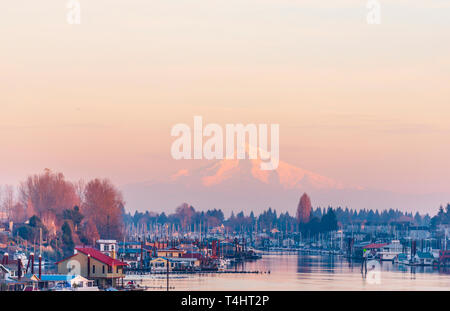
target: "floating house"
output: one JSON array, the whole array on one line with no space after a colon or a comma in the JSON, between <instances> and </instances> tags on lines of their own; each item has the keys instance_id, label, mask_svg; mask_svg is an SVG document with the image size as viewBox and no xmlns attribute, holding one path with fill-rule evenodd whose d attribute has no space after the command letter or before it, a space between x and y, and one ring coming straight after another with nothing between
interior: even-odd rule
<instances>
[{"instance_id":1,"label":"floating house","mask_svg":"<svg viewBox=\"0 0 450 311\"><path fill-rule=\"evenodd\" d=\"M99 250L89 247L76 247L74 255L71 256L56 263L57 265L58 274L66 274L64 275L73 274L80 275L88 279L93 279L95 285L103 288L111 286L115 287L119 286L125 276L123 269L127 264L104 254Z\"/></svg>"}]
</instances>

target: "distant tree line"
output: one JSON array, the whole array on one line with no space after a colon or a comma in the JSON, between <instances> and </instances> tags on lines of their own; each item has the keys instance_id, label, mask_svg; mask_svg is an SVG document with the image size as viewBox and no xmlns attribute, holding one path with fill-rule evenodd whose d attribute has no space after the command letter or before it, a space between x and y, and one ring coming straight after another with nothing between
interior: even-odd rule
<instances>
[{"instance_id":1,"label":"distant tree line","mask_svg":"<svg viewBox=\"0 0 450 311\"><path fill-rule=\"evenodd\" d=\"M431 219L431 226L434 228L440 225L449 225L450 223L450 202L449 205L448 203L445 209L441 205L438 212L438 214Z\"/></svg>"},{"instance_id":2,"label":"distant tree line","mask_svg":"<svg viewBox=\"0 0 450 311\"><path fill-rule=\"evenodd\" d=\"M246 215L243 211L236 214L234 212L226 219L222 210L218 209L203 211L196 211L194 207L184 202L173 214L149 212L140 212L136 211L133 215L129 213L125 215L124 223L129 227L150 229L156 225L166 225L177 230L190 231L205 231L223 224L229 232L268 232L272 230L283 233L302 232L314 235L315 234L337 230L341 226L353 224L380 225L386 225L398 222L408 222L420 226L430 226L431 219L428 214L424 215L391 209L383 211L367 209L357 210L339 207L335 208L330 207L324 208L311 208L307 220L304 213L297 213L296 218L287 212L278 214L276 210L269 208L257 216L252 211ZM446 213L442 211L437 215L448 215L449 206ZM441 221L436 218L435 223ZM440 218L444 219L444 216L439 216Z\"/></svg>"}]
</instances>

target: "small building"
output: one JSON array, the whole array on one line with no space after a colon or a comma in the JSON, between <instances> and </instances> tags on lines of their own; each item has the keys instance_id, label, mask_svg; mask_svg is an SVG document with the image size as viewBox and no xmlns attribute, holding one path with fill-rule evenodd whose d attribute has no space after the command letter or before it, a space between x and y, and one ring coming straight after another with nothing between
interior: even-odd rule
<instances>
[{"instance_id":1,"label":"small building","mask_svg":"<svg viewBox=\"0 0 450 311\"><path fill-rule=\"evenodd\" d=\"M192 257L184 257L182 258L172 258L171 260L174 264L174 270L178 271L182 271L191 270L189 271L195 270L199 270L200 268L201 262L198 258Z\"/></svg>"},{"instance_id":2,"label":"small building","mask_svg":"<svg viewBox=\"0 0 450 311\"><path fill-rule=\"evenodd\" d=\"M173 248L157 250L157 257L176 258L181 258L186 251L173 247Z\"/></svg>"},{"instance_id":3,"label":"small building","mask_svg":"<svg viewBox=\"0 0 450 311\"><path fill-rule=\"evenodd\" d=\"M151 260L150 263L151 270L157 272L163 272L167 271L167 267L170 273L175 267L175 264L172 259L167 258L163 257L158 257Z\"/></svg>"},{"instance_id":4,"label":"small building","mask_svg":"<svg viewBox=\"0 0 450 311\"><path fill-rule=\"evenodd\" d=\"M428 266L432 265L435 259L431 253L427 252L417 252L415 256L414 257L414 261L417 265Z\"/></svg>"},{"instance_id":5,"label":"small building","mask_svg":"<svg viewBox=\"0 0 450 311\"><path fill-rule=\"evenodd\" d=\"M194 257L190 258L173 258L159 257L151 260L150 263L151 270L157 272L167 272L167 265L169 265L169 272L174 271L181 271L201 269L200 268L201 261L199 259Z\"/></svg>"},{"instance_id":6,"label":"small building","mask_svg":"<svg viewBox=\"0 0 450 311\"><path fill-rule=\"evenodd\" d=\"M4 280L0 280L0 283L3 283L2 288L4 288L4 290L11 291L34 291L38 290L38 286L39 278L34 274L28 274L23 276L19 278L12 278L8 276L8 272L7 271L4 275L5 279ZM5 268L4 265L3 268Z\"/></svg>"},{"instance_id":7,"label":"small building","mask_svg":"<svg viewBox=\"0 0 450 311\"><path fill-rule=\"evenodd\" d=\"M103 288L111 286L115 287L120 285L121 280L123 284L123 279L125 276L123 269L127 264L123 262L106 255L99 250L89 247L75 247L75 254L56 263L57 265L58 274L76 274L95 281L95 285Z\"/></svg>"},{"instance_id":8,"label":"small building","mask_svg":"<svg viewBox=\"0 0 450 311\"><path fill-rule=\"evenodd\" d=\"M406 264L406 265L410 264L410 259L408 255L409 254L401 253L397 255L394 261L395 263L402 264Z\"/></svg>"},{"instance_id":9,"label":"small building","mask_svg":"<svg viewBox=\"0 0 450 311\"><path fill-rule=\"evenodd\" d=\"M424 226L415 226L409 228L409 238L411 238L413 240L419 240L428 239L431 237L431 233L429 228Z\"/></svg>"},{"instance_id":10,"label":"small building","mask_svg":"<svg viewBox=\"0 0 450 311\"><path fill-rule=\"evenodd\" d=\"M10 270L1 264L0 265L0 282L3 281L4 281L8 279L10 274Z\"/></svg>"},{"instance_id":11,"label":"small building","mask_svg":"<svg viewBox=\"0 0 450 311\"><path fill-rule=\"evenodd\" d=\"M439 251L439 264L445 266L450 265L450 250L443 250Z\"/></svg>"},{"instance_id":12,"label":"small building","mask_svg":"<svg viewBox=\"0 0 450 311\"><path fill-rule=\"evenodd\" d=\"M62 290L66 289L82 291L98 291L98 287L94 286L94 281L85 278L79 275L68 275L52 274L47 275L42 275L39 281L39 288L43 288L53 290Z\"/></svg>"},{"instance_id":13,"label":"small building","mask_svg":"<svg viewBox=\"0 0 450 311\"><path fill-rule=\"evenodd\" d=\"M27 271L26 272L26 267L23 266L23 264L20 264L20 270L18 260L8 260L8 262L7 264L3 264L3 266L9 270L9 278L13 278L16 279L20 277L24 277Z\"/></svg>"},{"instance_id":14,"label":"small building","mask_svg":"<svg viewBox=\"0 0 450 311\"><path fill-rule=\"evenodd\" d=\"M96 241L99 246L99 250L104 254L115 259L116 258L117 250L118 250L117 245L117 241L115 240L107 240L101 239Z\"/></svg>"}]
</instances>

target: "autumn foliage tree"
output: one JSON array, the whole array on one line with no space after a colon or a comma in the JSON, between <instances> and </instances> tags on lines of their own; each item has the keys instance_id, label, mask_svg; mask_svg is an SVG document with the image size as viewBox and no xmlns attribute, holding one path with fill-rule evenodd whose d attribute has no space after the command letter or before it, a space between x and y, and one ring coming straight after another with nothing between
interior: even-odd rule
<instances>
[{"instance_id":1,"label":"autumn foliage tree","mask_svg":"<svg viewBox=\"0 0 450 311\"><path fill-rule=\"evenodd\" d=\"M310 219L312 207L310 198L305 192L300 199L297 210L297 219L298 223L302 224L308 223Z\"/></svg>"},{"instance_id":2,"label":"autumn foliage tree","mask_svg":"<svg viewBox=\"0 0 450 311\"><path fill-rule=\"evenodd\" d=\"M81 211L83 215L95 225L99 235L103 238L114 239L121 239L123 235L123 225L124 203L122 195L118 189L107 179L94 179L87 184L84 190L84 200Z\"/></svg>"},{"instance_id":3,"label":"autumn foliage tree","mask_svg":"<svg viewBox=\"0 0 450 311\"><path fill-rule=\"evenodd\" d=\"M56 233L57 227L57 215L62 214L63 210L72 208L78 201L74 186L71 182L67 181L62 173L54 173L50 170L46 169L42 174L37 174L29 176L25 181L21 183L19 189L20 201L23 206L25 206L28 213L32 213L37 215L51 232Z\"/></svg>"}]
</instances>

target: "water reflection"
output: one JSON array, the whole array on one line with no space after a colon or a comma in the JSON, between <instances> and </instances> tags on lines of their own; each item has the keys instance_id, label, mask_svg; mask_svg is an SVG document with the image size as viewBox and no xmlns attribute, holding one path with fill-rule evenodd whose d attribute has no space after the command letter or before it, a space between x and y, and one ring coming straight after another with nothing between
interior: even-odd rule
<instances>
[{"instance_id":1,"label":"water reflection","mask_svg":"<svg viewBox=\"0 0 450 311\"><path fill-rule=\"evenodd\" d=\"M333 256L309 255L307 256L297 256L298 260L297 261L297 273L313 273L317 272L330 273L335 273L337 269L336 262L337 257Z\"/></svg>"},{"instance_id":2,"label":"water reflection","mask_svg":"<svg viewBox=\"0 0 450 311\"><path fill-rule=\"evenodd\" d=\"M170 278L170 285L175 287L175 290L318 290L450 290L450 276L447 269L433 269L433 267L413 267L386 262L378 263L375 270L369 265L367 274L361 272L361 262L350 262L342 257L323 255L301 254L293 253L289 254L265 254L262 259L252 262L238 263L228 269L234 272L250 271L259 273L232 273L222 274L210 273L199 275L187 275ZM142 280L142 284L157 288L165 284L165 278L158 278L154 276Z\"/></svg>"}]
</instances>

